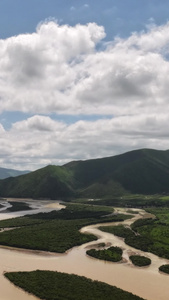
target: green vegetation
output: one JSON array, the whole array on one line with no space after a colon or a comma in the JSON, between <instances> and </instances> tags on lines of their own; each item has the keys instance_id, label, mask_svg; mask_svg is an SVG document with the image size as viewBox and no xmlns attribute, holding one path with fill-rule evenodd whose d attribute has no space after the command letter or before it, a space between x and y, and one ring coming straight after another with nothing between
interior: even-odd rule
<instances>
[{"instance_id":1,"label":"green vegetation","mask_svg":"<svg viewBox=\"0 0 169 300\"><path fill-rule=\"evenodd\" d=\"M98 159L94 159L83 161L73 161L61 167L59 166L49 166L30 173L13 178L8 178L0 181L0 197L14 197L58 199L70 200L76 198L106 198L120 200L121 197L136 194L145 195L164 194L165 198L155 199L148 201L146 199L142 199L145 205L146 203L152 205L163 203L167 203L169 207L169 199L167 193L169 193L169 151L160 151L149 149L142 149L129 152L116 156ZM133 200L128 199L125 205L133 206ZM142 205L141 201L139 205Z\"/></svg>"},{"instance_id":2,"label":"green vegetation","mask_svg":"<svg viewBox=\"0 0 169 300\"><path fill-rule=\"evenodd\" d=\"M15 229L11 231L7 231L0 233L0 244L20 248L48 251L54 252L58 252L62 253L74 246L82 244L96 239L96 236L81 234L78 230L84 225L86 225L86 223L82 221L66 220L50 220L40 224L36 225L32 225L22 228Z\"/></svg>"},{"instance_id":3,"label":"green vegetation","mask_svg":"<svg viewBox=\"0 0 169 300\"><path fill-rule=\"evenodd\" d=\"M132 225L132 229L137 232L140 236L141 238L146 240L148 244L147 245L148 251L149 251L161 257L167 258L168 260L169 256L169 225L168 227L169 221L169 209L165 208L166 209L154 209L150 211L155 214L157 217L157 219L148 219L137 221Z\"/></svg>"},{"instance_id":4,"label":"green vegetation","mask_svg":"<svg viewBox=\"0 0 169 300\"><path fill-rule=\"evenodd\" d=\"M137 249L141 249L143 251L149 252L153 252L154 254L153 248L155 251L155 245L152 240L149 236L148 234L144 236L138 235L135 234L132 230L121 225L113 227L114 226L106 227L100 227L101 230L104 231L112 233L125 239L125 243ZM154 253L160 256L162 255L163 254L164 256L164 250L162 254L160 255L158 253ZM167 253L166 254L167 256Z\"/></svg>"},{"instance_id":5,"label":"green vegetation","mask_svg":"<svg viewBox=\"0 0 169 300\"><path fill-rule=\"evenodd\" d=\"M95 281L82 277L75 275L71 275L57 272L47 271L41 271L37 270L32 272L19 272L5 273L5 276L16 285L22 288L26 291L33 294L41 299L46 300L84 300L108 300L106 299L113 300L139 300L143 299L130 293L124 291L120 289L101 282Z\"/></svg>"},{"instance_id":6,"label":"green vegetation","mask_svg":"<svg viewBox=\"0 0 169 300\"><path fill-rule=\"evenodd\" d=\"M86 252L88 255L102 260L114 262L118 262L122 260L122 249L118 247L110 247L110 248L102 250L98 250L92 249L86 251L88 252Z\"/></svg>"},{"instance_id":7,"label":"green vegetation","mask_svg":"<svg viewBox=\"0 0 169 300\"><path fill-rule=\"evenodd\" d=\"M21 227L15 229L11 231L5 231L0 233L0 244L15 247L28 249L41 250L55 252L64 252L74 246L82 244L97 239L95 236L82 234L79 232L80 228L87 225L96 223L101 222L107 222L112 221L123 220L132 216L120 215L110 215L113 209L109 208L101 207L95 207L88 205L78 205L68 204L68 207L59 211L53 211L49 213L42 213L35 215L0 221L0 228L11 227Z\"/></svg>"},{"instance_id":8,"label":"green vegetation","mask_svg":"<svg viewBox=\"0 0 169 300\"><path fill-rule=\"evenodd\" d=\"M163 265L159 267L159 271L163 272L164 273L169 274L169 264L165 264L167 265Z\"/></svg>"},{"instance_id":9,"label":"green vegetation","mask_svg":"<svg viewBox=\"0 0 169 300\"><path fill-rule=\"evenodd\" d=\"M8 178L0 181L0 194L6 197L29 198L54 199L58 199L62 198L63 199L67 197L74 197L74 192L72 187L74 179L73 178L70 171L66 170L64 167L54 166L48 166L38 170L25 175L20 176L12 178Z\"/></svg>"},{"instance_id":10,"label":"green vegetation","mask_svg":"<svg viewBox=\"0 0 169 300\"><path fill-rule=\"evenodd\" d=\"M147 266L151 264L151 259L148 258L144 256L134 255L132 255L129 257L132 262L135 266L144 267L142 266Z\"/></svg>"},{"instance_id":11,"label":"green vegetation","mask_svg":"<svg viewBox=\"0 0 169 300\"><path fill-rule=\"evenodd\" d=\"M164 207L168 207L169 209L169 201L168 197L163 197L159 195L125 195L122 197L117 197L102 199L95 199L92 204L99 205L119 207L125 207L130 209L131 208L144 208ZM83 199L83 203L89 203L89 200L85 199ZM75 201L80 201L79 199Z\"/></svg>"},{"instance_id":12,"label":"green vegetation","mask_svg":"<svg viewBox=\"0 0 169 300\"><path fill-rule=\"evenodd\" d=\"M132 217L132 215L127 215L119 214L111 215L114 211L113 207L95 206L87 204L67 204L66 208L59 211L54 211L47 213L40 213L27 216L10 219L0 221L0 228L13 227L20 227L44 223L46 219L47 220L51 220L60 219L65 220L86 219L90 219L91 225L95 222L97 223L98 221L103 223L106 222L111 222L122 221L124 220Z\"/></svg>"},{"instance_id":13,"label":"green vegetation","mask_svg":"<svg viewBox=\"0 0 169 300\"><path fill-rule=\"evenodd\" d=\"M163 207L165 208L150 208L146 209L147 211L148 212L156 216L158 223L160 223L164 225L169 225L169 211L168 207Z\"/></svg>"},{"instance_id":14,"label":"green vegetation","mask_svg":"<svg viewBox=\"0 0 169 300\"><path fill-rule=\"evenodd\" d=\"M130 228L127 228L122 225L118 225L120 226L106 226L102 227L104 226L99 227L99 229L105 232L108 232L120 237L126 238L128 237L132 237L133 235L133 233Z\"/></svg>"},{"instance_id":15,"label":"green vegetation","mask_svg":"<svg viewBox=\"0 0 169 300\"><path fill-rule=\"evenodd\" d=\"M141 249L142 251L151 252L161 257L169 259L169 225L168 227L169 221L169 209L165 208L161 209L157 208L147 210L156 215L158 219L142 219L138 220L132 224L131 228L126 228L122 225L113 227L114 226L104 227L99 228L103 231L112 233L125 239L125 243L137 249Z\"/></svg>"},{"instance_id":16,"label":"green vegetation","mask_svg":"<svg viewBox=\"0 0 169 300\"><path fill-rule=\"evenodd\" d=\"M94 184L95 186L97 182L97 189L99 184L105 186L107 186L109 191L109 182L112 181L111 186L114 182L114 185L118 184L118 195L124 195L127 191L131 193L148 194L161 193L164 191L169 191L168 183L169 173L168 175L169 161L169 151L160 151L149 149L143 149L124 153L126 154L118 155L113 157L109 157L101 159L94 159L86 161L82 161L72 162L64 166L70 170L74 173L75 178L78 178L79 183L79 187L83 188L83 196ZM95 190L93 190L91 194L87 194L86 196L90 196L94 198L99 196L99 193L95 194ZM112 195L112 191L109 195L107 192L105 196ZM117 192L115 188L115 193L114 197Z\"/></svg>"}]
</instances>

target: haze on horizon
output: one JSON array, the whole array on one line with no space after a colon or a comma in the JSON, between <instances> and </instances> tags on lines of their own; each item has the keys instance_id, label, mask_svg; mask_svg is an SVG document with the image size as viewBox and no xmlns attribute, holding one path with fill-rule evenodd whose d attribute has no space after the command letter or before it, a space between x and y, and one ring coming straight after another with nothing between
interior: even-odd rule
<instances>
[{"instance_id":1,"label":"haze on horizon","mask_svg":"<svg viewBox=\"0 0 169 300\"><path fill-rule=\"evenodd\" d=\"M132 0L127 0L122 4L116 0L112 1L106 0L104 4L97 1L63 1L60 6L58 1L51 0L42 2L33 0L24 2L8 0L4 3L0 3L0 127L0 166L6 168L34 170L49 164L61 165L72 160L93 158L110 156L140 148L169 149L169 131L168 127L169 109L168 83L169 79L169 25L167 14L168 4L163 0L159 2L154 0L149 3L143 0L141 5Z\"/></svg>"}]
</instances>

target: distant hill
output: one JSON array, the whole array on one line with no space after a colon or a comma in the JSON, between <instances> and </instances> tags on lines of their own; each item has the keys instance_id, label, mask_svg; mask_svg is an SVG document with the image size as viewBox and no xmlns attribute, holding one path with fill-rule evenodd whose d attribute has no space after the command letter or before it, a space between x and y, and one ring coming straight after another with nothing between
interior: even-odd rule
<instances>
[{"instance_id":1,"label":"distant hill","mask_svg":"<svg viewBox=\"0 0 169 300\"><path fill-rule=\"evenodd\" d=\"M0 166L0 179L4 179L10 177L14 177L25 174L29 173L29 171L21 171L13 169L1 168Z\"/></svg>"},{"instance_id":2,"label":"distant hill","mask_svg":"<svg viewBox=\"0 0 169 300\"><path fill-rule=\"evenodd\" d=\"M169 150L164 151L149 149L141 149L128 152L123 154L105 158L87 160L85 161L73 161L62 166L49 166L27 174L12 178L8 178L0 181L0 196L9 197L24 197L41 198L60 199L74 197L89 197L93 198L100 197L118 196L130 193L146 194L165 193L169 193Z\"/></svg>"}]
</instances>

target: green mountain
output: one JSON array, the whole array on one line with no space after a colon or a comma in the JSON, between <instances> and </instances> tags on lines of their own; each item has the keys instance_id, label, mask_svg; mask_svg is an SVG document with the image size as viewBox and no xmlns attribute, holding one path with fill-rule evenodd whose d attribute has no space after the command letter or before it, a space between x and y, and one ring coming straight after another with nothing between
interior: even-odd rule
<instances>
[{"instance_id":1,"label":"green mountain","mask_svg":"<svg viewBox=\"0 0 169 300\"><path fill-rule=\"evenodd\" d=\"M0 169L0 179L4 179L10 177L14 177L25 174L29 173L29 171L21 171L13 169L1 168Z\"/></svg>"},{"instance_id":2,"label":"green mountain","mask_svg":"<svg viewBox=\"0 0 169 300\"><path fill-rule=\"evenodd\" d=\"M74 176L78 181L79 185L85 195L89 191L98 189L98 198L104 189L104 196L115 192L121 194L125 193L125 191L130 193L151 194L158 193L169 192L169 150L163 151L148 149L142 149L140 150L136 150L119 155L116 156L98 159L95 159L84 161L71 162L64 166L73 172Z\"/></svg>"},{"instance_id":3,"label":"green mountain","mask_svg":"<svg viewBox=\"0 0 169 300\"><path fill-rule=\"evenodd\" d=\"M25 175L22 175L17 177L4 179L5 180L0 180L0 196L7 197L41 198L50 199L56 199L69 197L74 196L74 192L72 188L73 182L71 172L67 170L63 167L55 166L48 166L38 170Z\"/></svg>"},{"instance_id":4,"label":"green mountain","mask_svg":"<svg viewBox=\"0 0 169 300\"><path fill-rule=\"evenodd\" d=\"M24 197L41 198L60 199L74 197L90 197L92 198L110 196L119 196L128 193L152 194L159 193L169 193L169 150L163 151L148 149L142 149L129 152L119 155L111 157L81 161L73 161L63 166L49 166L30 173L13 178L8 178L0 181L0 197Z\"/></svg>"}]
</instances>

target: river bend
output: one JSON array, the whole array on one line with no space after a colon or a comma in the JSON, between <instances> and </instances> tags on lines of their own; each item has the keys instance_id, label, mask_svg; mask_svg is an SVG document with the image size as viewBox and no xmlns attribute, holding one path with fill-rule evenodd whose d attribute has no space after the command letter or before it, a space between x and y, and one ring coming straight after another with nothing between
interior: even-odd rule
<instances>
[{"instance_id":1,"label":"river bend","mask_svg":"<svg viewBox=\"0 0 169 300\"><path fill-rule=\"evenodd\" d=\"M15 250L10 248L0 248L0 300L37 300L37 298L26 293L9 282L3 275L4 272L9 271L30 271L38 269L43 270L50 270L78 274L92 279L101 281L118 287L135 294L148 300L169 300L169 294L168 290L169 282L169 276L158 273L158 267L161 265L169 262L168 260L160 258L150 253L146 253L135 249L125 244L122 238L118 238L112 234L100 231L98 227L104 224L97 224L95 225L87 226L81 229L81 232L95 234L98 238L98 240L71 249L65 254L56 254L41 252L19 250ZM123 250L124 263L118 263L106 262L86 256L86 248L90 247L95 244L102 242L107 244L121 247ZM141 268L133 266L129 261L128 258L131 252L142 254L147 256L152 260L152 264L148 267ZM126 220L122 224L130 225L135 220L146 216L146 213L140 209L140 213L135 215L134 219ZM47 205L47 208L54 208L56 204L52 203ZM123 222L110 223L114 226L121 224ZM125 209L117 209L121 212L125 212ZM103 225L105 226L111 224L108 223Z\"/></svg>"}]
</instances>

